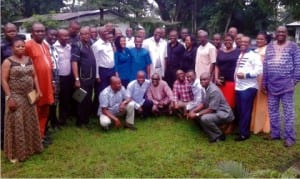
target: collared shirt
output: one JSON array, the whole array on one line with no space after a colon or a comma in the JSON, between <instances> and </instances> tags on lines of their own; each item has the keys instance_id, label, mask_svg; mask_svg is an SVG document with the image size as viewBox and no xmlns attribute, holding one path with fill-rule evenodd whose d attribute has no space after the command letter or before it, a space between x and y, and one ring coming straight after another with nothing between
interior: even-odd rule
<instances>
[{"instance_id":1,"label":"collared shirt","mask_svg":"<svg viewBox=\"0 0 300 179\"><path fill-rule=\"evenodd\" d=\"M258 88L257 77L259 75L262 73L262 63L258 54L253 52L252 50L249 50L243 54L242 51L237 62L235 73L235 83L236 81L235 88L236 90L241 91L245 90L249 88ZM238 79L236 75L237 73L241 73L240 72L244 74L244 79Z\"/></svg>"},{"instance_id":2,"label":"collared shirt","mask_svg":"<svg viewBox=\"0 0 300 179\"><path fill-rule=\"evenodd\" d=\"M97 65L96 72L96 77L99 78L98 67L107 68L114 68L115 65L114 60L114 51L111 44L108 42L103 41L100 37L92 46L93 51L96 61L96 67Z\"/></svg>"},{"instance_id":3,"label":"collared shirt","mask_svg":"<svg viewBox=\"0 0 300 179\"><path fill-rule=\"evenodd\" d=\"M183 56L185 49L183 45L178 42L173 47L171 43L168 44L167 49L167 54L168 58L167 60L167 64L166 68L169 69L174 69L176 70L180 68L180 63L183 57Z\"/></svg>"},{"instance_id":4,"label":"collared shirt","mask_svg":"<svg viewBox=\"0 0 300 179\"><path fill-rule=\"evenodd\" d=\"M186 80L182 83L177 80L174 82L173 89L174 101L176 102L180 101L184 102L188 102L193 100L193 95L192 88L188 81Z\"/></svg>"},{"instance_id":5,"label":"collared shirt","mask_svg":"<svg viewBox=\"0 0 300 179\"><path fill-rule=\"evenodd\" d=\"M78 64L78 68L79 78L83 80L91 79L95 78L96 74L96 63L95 58L90 45L89 43L84 44L82 41L80 41L75 44L72 44L71 49L71 61L76 61Z\"/></svg>"},{"instance_id":6,"label":"collared shirt","mask_svg":"<svg viewBox=\"0 0 300 179\"><path fill-rule=\"evenodd\" d=\"M113 114L117 114L119 111L119 107L122 102L123 101L129 98L129 96L123 85L119 91L113 91L110 85L101 92L99 96L99 100L100 106L98 112L99 116L102 112L102 108L106 108Z\"/></svg>"},{"instance_id":7,"label":"collared shirt","mask_svg":"<svg viewBox=\"0 0 300 179\"><path fill-rule=\"evenodd\" d=\"M131 98L135 103L135 109L137 109L141 106L142 106L145 100L145 95L147 90L150 85L150 81L149 80L145 80L143 84L139 84L137 80L133 80L135 81L132 81L128 84L127 89L128 93Z\"/></svg>"},{"instance_id":8,"label":"collared shirt","mask_svg":"<svg viewBox=\"0 0 300 179\"><path fill-rule=\"evenodd\" d=\"M129 50L131 51L130 52L132 57L131 71L132 77L131 75L131 80L135 79L137 72L141 70L144 71L148 76L147 71L147 66L150 65L151 65L151 61L150 56L148 50L147 50L143 48L133 48ZM149 79L149 76L148 77Z\"/></svg>"},{"instance_id":9,"label":"collared shirt","mask_svg":"<svg viewBox=\"0 0 300 179\"><path fill-rule=\"evenodd\" d=\"M215 113L217 113L218 117L222 118L226 118L230 117L232 121L234 117L231 109L220 90L214 83L210 82L209 86L204 90L206 90L206 94L203 100L203 104L206 106L204 107L213 110L214 110ZM221 115L218 115L219 114Z\"/></svg>"},{"instance_id":10,"label":"collared shirt","mask_svg":"<svg viewBox=\"0 0 300 179\"><path fill-rule=\"evenodd\" d=\"M197 78L200 78L200 75L204 72L210 72L210 68L212 64L216 62L216 57L217 55L215 46L213 45L209 42L207 42L204 46L202 45L199 46L197 50L196 58L195 63L195 69Z\"/></svg>"},{"instance_id":11,"label":"collared shirt","mask_svg":"<svg viewBox=\"0 0 300 179\"><path fill-rule=\"evenodd\" d=\"M154 40L154 37L153 37L146 39L143 43L143 47L147 49L149 51L151 60L152 62L150 75L157 73L162 77L164 76L165 72L165 58L167 58L167 44L164 40L160 39L158 43Z\"/></svg>"},{"instance_id":12,"label":"collared shirt","mask_svg":"<svg viewBox=\"0 0 300 179\"><path fill-rule=\"evenodd\" d=\"M124 48L126 49L116 51L114 54L115 64L115 71L119 73L118 74L122 80L130 80L132 71L131 72L132 58L128 48Z\"/></svg>"},{"instance_id":13,"label":"collared shirt","mask_svg":"<svg viewBox=\"0 0 300 179\"><path fill-rule=\"evenodd\" d=\"M135 47L134 38L135 37L128 38L127 36L126 39L126 47L129 48L134 48Z\"/></svg>"},{"instance_id":14,"label":"collared shirt","mask_svg":"<svg viewBox=\"0 0 300 179\"><path fill-rule=\"evenodd\" d=\"M56 41L56 43L54 45L55 48L58 53L58 61L59 75L62 76L67 76L71 74L71 48L70 44L66 44L66 46L62 46L59 41Z\"/></svg>"},{"instance_id":15,"label":"collared shirt","mask_svg":"<svg viewBox=\"0 0 300 179\"><path fill-rule=\"evenodd\" d=\"M192 88L193 96L193 100L188 103L186 107L187 110L191 110L196 107L201 103L202 103L203 99L205 96L205 91L201 85L200 82L200 81L198 78L196 79L195 80L191 86Z\"/></svg>"},{"instance_id":16,"label":"collared shirt","mask_svg":"<svg viewBox=\"0 0 300 179\"><path fill-rule=\"evenodd\" d=\"M158 85L159 86L153 86L153 84L150 85L147 91L147 98L153 102L155 104L161 102L165 104L167 104L172 101L173 97L173 93L171 89L165 81L161 80L160 81Z\"/></svg>"},{"instance_id":17,"label":"collared shirt","mask_svg":"<svg viewBox=\"0 0 300 179\"><path fill-rule=\"evenodd\" d=\"M57 70L58 68L58 58L59 58L57 50L55 49L53 45L51 45L45 40L44 39L44 43L48 46L52 62L52 68L53 70Z\"/></svg>"}]
</instances>

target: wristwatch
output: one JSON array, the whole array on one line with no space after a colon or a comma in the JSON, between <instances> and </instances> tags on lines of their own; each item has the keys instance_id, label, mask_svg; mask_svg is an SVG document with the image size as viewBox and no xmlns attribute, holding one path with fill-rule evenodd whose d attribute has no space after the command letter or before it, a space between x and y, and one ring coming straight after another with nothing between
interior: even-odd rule
<instances>
[{"instance_id":1,"label":"wristwatch","mask_svg":"<svg viewBox=\"0 0 300 179\"><path fill-rule=\"evenodd\" d=\"M79 77L76 77L75 80L78 81L79 81Z\"/></svg>"},{"instance_id":2,"label":"wristwatch","mask_svg":"<svg viewBox=\"0 0 300 179\"><path fill-rule=\"evenodd\" d=\"M10 97L11 96L5 96L5 101L8 101Z\"/></svg>"},{"instance_id":3,"label":"wristwatch","mask_svg":"<svg viewBox=\"0 0 300 179\"><path fill-rule=\"evenodd\" d=\"M200 113L196 113L196 116L199 117L200 115Z\"/></svg>"}]
</instances>

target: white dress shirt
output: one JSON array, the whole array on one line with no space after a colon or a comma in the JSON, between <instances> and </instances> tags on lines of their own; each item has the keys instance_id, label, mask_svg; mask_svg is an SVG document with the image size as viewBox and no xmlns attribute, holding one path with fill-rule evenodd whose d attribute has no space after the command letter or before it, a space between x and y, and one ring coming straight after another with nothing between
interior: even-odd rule
<instances>
[{"instance_id":1,"label":"white dress shirt","mask_svg":"<svg viewBox=\"0 0 300 179\"><path fill-rule=\"evenodd\" d=\"M67 46L62 46L59 41L56 41L53 46L54 46L58 54L58 61L59 75L62 76L67 76L71 74L71 46L68 44L65 45Z\"/></svg>"}]
</instances>

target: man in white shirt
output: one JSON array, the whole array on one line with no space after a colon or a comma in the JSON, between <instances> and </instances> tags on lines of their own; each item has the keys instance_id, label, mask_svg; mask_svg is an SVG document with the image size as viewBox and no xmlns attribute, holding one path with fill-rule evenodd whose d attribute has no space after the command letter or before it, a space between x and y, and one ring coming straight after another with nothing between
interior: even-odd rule
<instances>
[{"instance_id":1,"label":"man in white shirt","mask_svg":"<svg viewBox=\"0 0 300 179\"><path fill-rule=\"evenodd\" d=\"M197 50L196 58L195 63L195 67L196 77L199 78L201 74L205 72L209 72L212 76L212 74L214 70L214 65L216 61L217 52L215 46L208 42L208 34L206 31L202 30L198 32L198 37L200 44L200 45Z\"/></svg>"},{"instance_id":2,"label":"man in white shirt","mask_svg":"<svg viewBox=\"0 0 300 179\"><path fill-rule=\"evenodd\" d=\"M133 34L133 32L132 28L128 27L125 32L126 34L126 47L129 48L134 48L135 46Z\"/></svg>"},{"instance_id":3,"label":"man in white shirt","mask_svg":"<svg viewBox=\"0 0 300 179\"><path fill-rule=\"evenodd\" d=\"M167 54L167 43L163 40L161 39L161 35L162 33L161 28L156 28L152 37L149 38L144 41L143 46L145 48L149 51L152 63L150 71L150 75L157 73L162 77L164 77L165 73L165 69Z\"/></svg>"},{"instance_id":4,"label":"man in white shirt","mask_svg":"<svg viewBox=\"0 0 300 179\"><path fill-rule=\"evenodd\" d=\"M258 54L254 52L249 49L250 42L250 38L244 35L241 40L241 48L240 46L241 52L239 58L237 62L235 73L235 82L236 98L236 102L238 117L239 129L240 135L234 140L238 141L242 141L247 140L250 136L250 127L251 115L253 106L253 102L257 92L258 86L257 80L257 76L262 73L262 63Z\"/></svg>"},{"instance_id":5,"label":"man in white shirt","mask_svg":"<svg viewBox=\"0 0 300 179\"><path fill-rule=\"evenodd\" d=\"M59 121L64 125L71 112L72 96L74 85L74 81L73 76L71 72L71 45L67 43L69 40L69 32L65 29L59 29L58 32L58 39L54 45L57 51L59 59L58 61L59 73L60 84L59 86L60 90L59 101Z\"/></svg>"}]
</instances>

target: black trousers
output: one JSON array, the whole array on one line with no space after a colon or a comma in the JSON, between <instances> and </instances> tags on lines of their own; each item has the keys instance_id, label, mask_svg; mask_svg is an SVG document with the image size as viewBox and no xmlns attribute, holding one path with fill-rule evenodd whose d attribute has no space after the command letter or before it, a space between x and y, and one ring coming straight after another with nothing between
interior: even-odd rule
<instances>
[{"instance_id":1,"label":"black trousers","mask_svg":"<svg viewBox=\"0 0 300 179\"><path fill-rule=\"evenodd\" d=\"M144 118L145 118L151 115L152 111L153 102L147 99L145 99L145 100L142 106L141 106L143 110L142 115L141 113L143 119Z\"/></svg>"},{"instance_id":2,"label":"black trousers","mask_svg":"<svg viewBox=\"0 0 300 179\"><path fill-rule=\"evenodd\" d=\"M71 114L72 111L76 111L76 102L72 99L72 95L74 91L74 79L72 75L67 75L69 76L60 76L60 86L59 105L59 121L63 124L65 124L67 119Z\"/></svg>"},{"instance_id":3,"label":"black trousers","mask_svg":"<svg viewBox=\"0 0 300 179\"><path fill-rule=\"evenodd\" d=\"M80 80L81 88L85 90L87 93L87 94L81 103L78 103L77 101L77 116L76 125L78 126L85 125L89 123L89 119L92 109L92 97L94 85L95 79L89 79L87 80Z\"/></svg>"},{"instance_id":4,"label":"black trousers","mask_svg":"<svg viewBox=\"0 0 300 179\"><path fill-rule=\"evenodd\" d=\"M108 68L98 67L99 71L100 79L101 79L100 83L95 83L94 97L93 100L93 111L96 115L99 107L99 96L100 92L104 89L110 84L110 80L111 76L115 75L115 70L112 68Z\"/></svg>"}]
</instances>

